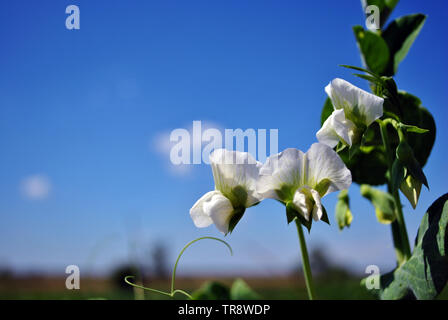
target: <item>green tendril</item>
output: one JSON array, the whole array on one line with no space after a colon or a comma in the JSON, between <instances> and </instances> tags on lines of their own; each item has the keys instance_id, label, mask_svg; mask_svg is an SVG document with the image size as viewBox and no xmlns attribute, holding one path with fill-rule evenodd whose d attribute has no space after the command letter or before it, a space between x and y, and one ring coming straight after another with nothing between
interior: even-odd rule
<instances>
[{"instance_id":1,"label":"green tendril","mask_svg":"<svg viewBox=\"0 0 448 320\"><path fill-rule=\"evenodd\" d=\"M134 287L152 292L164 295L173 298L176 293L179 293L184 295L191 300L194 298L191 295L185 291L178 289L174 289L175 285L175 281L177 268L179 261L182 255L188 247L192 245L192 244L201 240L208 239L217 241L222 243L227 246L229 250L231 255L233 255L233 251L230 245L225 241L221 239L213 237L205 236L207 237L201 237L193 240L186 244L180 252L176 260L173 270L172 274L171 287L171 292L166 292L159 290L142 286L143 285L138 285L128 280L136 277L132 276L127 276L123 279L126 283Z\"/></svg>"}]
</instances>

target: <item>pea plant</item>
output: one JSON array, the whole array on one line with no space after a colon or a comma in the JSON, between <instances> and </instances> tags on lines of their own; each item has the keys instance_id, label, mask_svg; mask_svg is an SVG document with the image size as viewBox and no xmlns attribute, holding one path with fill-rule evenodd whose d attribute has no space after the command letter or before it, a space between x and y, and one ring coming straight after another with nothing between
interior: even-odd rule
<instances>
[{"instance_id":1,"label":"pea plant","mask_svg":"<svg viewBox=\"0 0 448 320\"><path fill-rule=\"evenodd\" d=\"M364 67L342 65L357 72L353 75L368 81L371 92L367 92L340 78L332 79L324 89L327 96L321 115L321 127L316 134L316 142L305 152L291 148L271 156L263 163L256 161L249 153L220 149L214 151L209 157L216 189L204 194L190 209L191 218L196 226L202 228L214 224L218 230L227 235L235 231L246 210L269 198L277 200L284 207L287 223L293 223L297 229L307 290L309 298L315 300L316 296L303 229L311 233L312 224L321 221L329 224L327 211L322 202L322 198L329 193L339 191L335 212L335 219L340 230L352 225L353 215L350 207L348 190L353 182L360 185L361 195L370 201L378 222L391 228L397 263L396 269L380 276L380 288L374 292L381 299L434 299L444 288L448 279L448 194L443 195L434 202L423 216L412 252L403 212L402 195L415 210L423 185L429 190L429 184L423 170L435 141L436 129L433 117L416 96L399 89L394 79L400 63L406 56L426 20L426 15L414 14L397 18L386 26L387 19L398 1L366 0L364 6L376 5L380 12L380 29L371 31L359 26L352 27ZM206 291L214 298L257 298L256 294L241 280L237 280L228 293L224 288L209 287ZM191 295L181 290L174 290L175 273L180 254L174 269L171 292L158 292L173 297L175 293L180 293L191 299L204 297L204 289ZM379 185L387 185L387 191L378 190Z\"/></svg>"}]
</instances>

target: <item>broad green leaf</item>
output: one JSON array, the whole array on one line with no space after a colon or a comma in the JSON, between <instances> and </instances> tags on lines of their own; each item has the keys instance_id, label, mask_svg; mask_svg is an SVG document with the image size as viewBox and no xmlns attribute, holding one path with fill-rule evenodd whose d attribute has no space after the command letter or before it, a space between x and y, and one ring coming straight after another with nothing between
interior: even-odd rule
<instances>
[{"instance_id":1,"label":"broad green leaf","mask_svg":"<svg viewBox=\"0 0 448 320\"><path fill-rule=\"evenodd\" d=\"M367 199L372 203L375 208L376 215L379 222L385 224L389 224L396 219L395 210L395 202L393 198L390 194L377 189L373 188L368 185L361 185L361 195Z\"/></svg>"},{"instance_id":2,"label":"broad green leaf","mask_svg":"<svg viewBox=\"0 0 448 320\"><path fill-rule=\"evenodd\" d=\"M354 182L360 184L381 185L386 183L385 175L387 171L388 167L386 159L382 148L378 146L365 152L362 150L350 158L347 149L339 153L340 156L352 174L352 178Z\"/></svg>"},{"instance_id":3,"label":"broad green leaf","mask_svg":"<svg viewBox=\"0 0 448 320\"><path fill-rule=\"evenodd\" d=\"M354 26L353 29L358 46L361 53L361 57L364 65L370 70L375 73L379 74L383 74L389 63L389 50L388 46L381 36L376 33L369 30L365 30L360 26Z\"/></svg>"},{"instance_id":4,"label":"broad green leaf","mask_svg":"<svg viewBox=\"0 0 448 320\"><path fill-rule=\"evenodd\" d=\"M199 289L193 292L192 296L194 300L230 300L230 291L228 287L218 282L207 282L202 285Z\"/></svg>"},{"instance_id":5,"label":"broad green leaf","mask_svg":"<svg viewBox=\"0 0 448 320\"><path fill-rule=\"evenodd\" d=\"M340 230L341 230L345 227L349 227L351 225L353 218L352 214L349 207L349 199L348 192L347 190L343 190L339 193L338 198L338 200L336 206L335 212L335 216L339 229Z\"/></svg>"},{"instance_id":6,"label":"broad green leaf","mask_svg":"<svg viewBox=\"0 0 448 320\"><path fill-rule=\"evenodd\" d=\"M448 226L448 194L445 194L434 202L430 207L421 222L415 242L413 253L410 259L392 272L386 274L381 277L381 287L379 291L379 297L386 300L407 299L434 299L444 288L448 280L448 234L447 230Z\"/></svg>"},{"instance_id":7,"label":"broad green leaf","mask_svg":"<svg viewBox=\"0 0 448 320\"><path fill-rule=\"evenodd\" d=\"M233 283L230 292L230 299L233 300L257 300L261 298L258 294L249 287L245 281L239 278Z\"/></svg>"},{"instance_id":8,"label":"broad green leaf","mask_svg":"<svg viewBox=\"0 0 448 320\"><path fill-rule=\"evenodd\" d=\"M399 1L400 0L361 0L362 5L365 13L366 9L369 5L375 5L379 8L380 12L380 27L382 28L387 20L390 14L393 10Z\"/></svg>"},{"instance_id":9,"label":"broad green leaf","mask_svg":"<svg viewBox=\"0 0 448 320\"><path fill-rule=\"evenodd\" d=\"M398 18L391 22L385 30L383 31L382 36L386 43L389 49L391 58L385 74L392 76L392 75L396 74L399 64L406 56L410 48L424 25L426 19L426 15L420 14L413 14Z\"/></svg>"}]
</instances>

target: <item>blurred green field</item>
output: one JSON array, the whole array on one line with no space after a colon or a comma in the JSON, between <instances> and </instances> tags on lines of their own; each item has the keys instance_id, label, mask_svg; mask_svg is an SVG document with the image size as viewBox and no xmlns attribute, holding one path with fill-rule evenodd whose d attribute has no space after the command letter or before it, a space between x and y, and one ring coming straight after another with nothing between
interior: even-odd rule
<instances>
[{"instance_id":1,"label":"blurred green field","mask_svg":"<svg viewBox=\"0 0 448 320\"><path fill-rule=\"evenodd\" d=\"M65 290L65 278L59 277L32 277L30 278L11 279L0 282L0 300L18 299L57 300L76 300L97 299L120 300L131 300L137 297L149 300L156 299L170 299L162 295L144 292L142 297L142 291L138 289L128 288L124 286L120 288L109 279L95 278L83 279L80 290ZM307 300L307 293L302 279L295 277L275 277L271 278L243 278L263 299L274 300ZM316 283L316 291L319 299L344 300L370 300L375 299L373 294L360 285L360 279L354 278L347 279L319 279ZM181 288L191 293L206 282L211 280L220 282L227 285L231 284L234 278L179 278L175 288ZM169 280L158 281L144 284L162 290L168 290L170 284ZM438 299L448 300L448 289L446 287ZM183 295L177 295L175 299L184 299Z\"/></svg>"}]
</instances>

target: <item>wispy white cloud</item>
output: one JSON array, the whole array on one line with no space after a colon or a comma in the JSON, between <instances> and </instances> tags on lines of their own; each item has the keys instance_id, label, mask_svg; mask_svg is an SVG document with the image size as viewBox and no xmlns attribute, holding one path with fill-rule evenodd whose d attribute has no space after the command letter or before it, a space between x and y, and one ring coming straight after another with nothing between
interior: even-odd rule
<instances>
[{"instance_id":1,"label":"wispy white cloud","mask_svg":"<svg viewBox=\"0 0 448 320\"><path fill-rule=\"evenodd\" d=\"M45 175L41 174L32 175L27 177L22 180L21 185L21 191L24 196L29 199L34 200L41 200L46 198L49 196L52 187L49 178Z\"/></svg>"}]
</instances>

